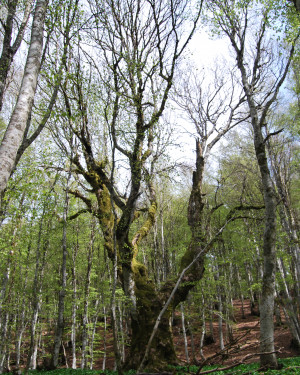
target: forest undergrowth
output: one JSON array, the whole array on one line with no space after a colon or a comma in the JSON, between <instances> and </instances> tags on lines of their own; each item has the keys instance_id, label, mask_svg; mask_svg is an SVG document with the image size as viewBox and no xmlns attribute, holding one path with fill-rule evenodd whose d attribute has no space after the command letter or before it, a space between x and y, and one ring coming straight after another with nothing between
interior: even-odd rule
<instances>
[{"instance_id":1,"label":"forest undergrowth","mask_svg":"<svg viewBox=\"0 0 300 375\"><path fill-rule=\"evenodd\" d=\"M162 373L163 374L177 375L186 374L195 374L199 375L212 373L217 375L228 374L252 374L250 375L267 374L273 375L282 374L300 374L300 357L294 357L292 358L279 359L279 364L281 364L283 368L276 370L260 371L258 363L244 364L237 366L237 367L225 370L221 370L223 366L216 365L203 367L200 373L198 372L199 366L184 366L170 367L170 371ZM109 370L102 371L96 370L69 369L63 368L65 369L58 369L50 371L44 371L32 370L27 373L33 375L38 374L61 375L92 375L96 374L111 375L118 375L117 371ZM136 374L137 371L131 370L124 373L124 375L131 375ZM14 375L11 371L9 374Z\"/></svg>"}]
</instances>

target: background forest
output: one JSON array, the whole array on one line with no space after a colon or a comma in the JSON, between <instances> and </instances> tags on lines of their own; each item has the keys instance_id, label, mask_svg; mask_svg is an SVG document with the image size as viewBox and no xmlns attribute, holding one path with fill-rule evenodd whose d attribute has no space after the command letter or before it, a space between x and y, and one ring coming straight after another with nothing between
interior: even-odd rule
<instances>
[{"instance_id":1,"label":"background forest","mask_svg":"<svg viewBox=\"0 0 300 375\"><path fill-rule=\"evenodd\" d=\"M234 301L239 300L240 312L244 317L246 300L260 320L260 346L253 348L264 368L278 368L274 334L274 322L280 326L282 318L287 325L295 348L300 349L300 264L299 241L300 180L299 159L300 115L299 2L235 0L218 1L160 0L2 0L0 4L0 138L0 373L10 369L54 369L61 366L90 369L100 361L104 371L109 350L114 352L114 365L120 374L125 369L158 371L178 363L172 332L172 325L181 324L187 363L199 364L204 359L203 346L216 338L211 323L218 321L218 339L221 352L236 342ZM187 332L193 349L187 351ZM192 338L197 334L200 338L195 345Z\"/></svg>"}]
</instances>

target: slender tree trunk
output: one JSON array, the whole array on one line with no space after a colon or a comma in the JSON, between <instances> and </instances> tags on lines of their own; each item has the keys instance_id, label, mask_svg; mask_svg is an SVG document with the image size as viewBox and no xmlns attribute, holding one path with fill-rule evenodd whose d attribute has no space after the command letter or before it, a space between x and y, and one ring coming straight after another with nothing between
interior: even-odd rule
<instances>
[{"instance_id":1,"label":"slender tree trunk","mask_svg":"<svg viewBox=\"0 0 300 375\"><path fill-rule=\"evenodd\" d=\"M214 344L216 341L215 337L213 324L214 314L214 309L212 301L210 301L209 318L209 335L211 339L211 340Z\"/></svg>"},{"instance_id":2,"label":"slender tree trunk","mask_svg":"<svg viewBox=\"0 0 300 375\"><path fill-rule=\"evenodd\" d=\"M236 274L238 286L241 302L241 307L242 319L245 319L245 315L244 300L244 295L242 289L241 281L241 277L239 271L238 272L238 267L235 267Z\"/></svg>"},{"instance_id":3,"label":"slender tree trunk","mask_svg":"<svg viewBox=\"0 0 300 375\"><path fill-rule=\"evenodd\" d=\"M166 252L165 244L164 231L164 224L163 215L163 211L162 209L160 213L161 225L161 246L162 264L162 281L164 281L167 279L168 271L168 258Z\"/></svg>"},{"instance_id":4,"label":"slender tree trunk","mask_svg":"<svg viewBox=\"0 0 300 375\"><path fill-rule=\"evenodd\" d=\"M203 360L205 360L205 357L203 351L205 335L206 335L206 326L205 311L205 307L204 309L205 304L203 303L205 303L203 293L202 296L202 311L201 309L202 320L201 331L199 352L202 359Z\"/></svg>"},{"instance_id":5,"label":"slender tree trunk","mask_svg":"<svg viewBox=\"0 0 300 375\"><path fill-rule=\"evenodd\" d=\"M118 219L116 209L112 196L109 197L110 200L111 212L110 211L112 222L112 230L111 235L109 239L112 240L112 255L113 267L111 287L111 297L110 304L111 314L111 318L113 333L113 344L114 346L115 364L119 375L123 375L123 366L121 358L119 343L119 339L117 317L117 308L116 291L118 279L118 269L119 265L118 258L117 230ZM115 149L113 146L112 153L112 169L110 179L113 184L114 179L115 157Z\"/></svg>"},{"instance_id":6,"label":"slender tree trunk","mask_svg":"<svg viewBox=\"0 0 300 375\"><path fill-rule=\"evenodd\" d=\"M276 203L275 194L268 164L265 141L262 133L261 120L259 120L257 107L248 80L243 58L243 53L239 50L237 54L238 67L241 73L242 78L242 82L247 99L254 136L254 146L261 177L265 208L265 224L263 242L263 274L262 291L260 305L260 352L266 354L261 354L260 361L262 367L277 368L278 366L274 345L274 325L273 321L275 286L276 256L275 250L276 240ZM236 42L232 41L233 45Z\"/></svg>"},{"instance_id":7,"label":"slender tree trunk","mask_svg":"<svg viewBox=\"0 0 300 375\"><path fill-rule=\"evenodd\" d=\"M121 359L122 363L124 363L126 358L125 357L125 340L123 322L123 315L122 302L120 301L118 301L118 329L120 340L120 349Z\"/></svg>"},{"instance_id":8,"label":"slender tree trunk","mask_svg":"<svg viewBox=\"0 0 300 375\"><path fill-rule=\"evenodd\" d=\"M8 285L9 283L11 271L11 267L13 258L13 251L11 251L8 255L7 263L5 273L2 280L2 286L0 296L0 329L2 328L3 324L2 319L2 315L6 316L4 315L2 311L4 311L4 310L3 306L5 301L7 290Z\"/></svg>"},{"instance_id":9,"label":"slender tree trunk","mask_svg":"<svg viewBox=\"0 0 300 375\"><path fill-rule=\"evenodd\" d=\"M287 186L289 182L283 176L282 167L278 161L269 143L268 144L268 149L271 159L272 163L271 163L273 174L275 178L275 183L280 201L279 210L279 214L282 227L286 233L289 240L289 244L290 250L292 256L293 270L295 282L295 291L296 293L295 298L297 301L298 306L300 306L300 256L299 235L298 237L299 227L291 203L290 194L289 190ZM283 158L283 154L279 156Z\"/></svg>"},{"instance_id":10,"label":"slender tree trunk","mask_svg":"<svg viewBox=\"0 0 300 375\"><path fill-rule=\"evenodd\" d=\"M5 190L11 173L14 167L16 156L24 134L27 122L31 112L35 93L37 85L37 81L40 69L41 57L43 45L43 33L45 17L48 1L46 0L38 0L36 4L32 29L31 38L28 54L21 86L16 105L13 112L8 126L0 146L0 194L2 197Z\"/></svg>"},{"instance_id":11,"label":"slender tree trunk","mask_svg":"<svg viewBox=\"0 0 300 375\"><path fill-rule=\"evenodd\" d=\"M76 225L76 245L74 246L74 250L72 254L72 285L73 289L72 308L72 317L71 334L72 356L72 369L76 369L77 368L76 353L76 317L77 303L78 305L77 298L77 279L76 266L76 262L79 246L79 224L77 220Z\"/></svg>"},{"instance_id":12,"label":"slender tree trunk","mask_svg":"<svg viewBox=\"0 0 300 375\"><path fill-rule=\"evenodd\" d=\"M152 267L154 278L155 283L159 286L161 282L160 274L160 270L159 255L159 243L158 236L157 217L156 219L153 226L154 239L153 248L154 252L152 258Z\"/></svg>"},{"instance_id":13,"label":"slender tree trunk","mask_svg":"<svg viewBox=\"0 0 300 375\"><path fill-rule=\"evenodd\" d=\"M27 249L26 265L24 285L23 288L23 292L21 304L22 308L21 311L21 315L18 328L16 334L16 366L18 369L20 365L21 353L21 349L22 337L25 330L25 314L26 310L25 308L26 298L25 294L26 294L27 285L28 281L29 261L29 256L31 252L32 241L30 237L29 243Z\"/></svg>"},{"instance_id":14,"label":"slender tree trunk","mask_svg":"<svg viewBox=\"0 0 300 375\"><path fill-rule=\"evenodd\" d=\"M190 317L186 320L189 333L191 342L192 363L192 364L196 365L197 364L196 353L194 336L194 332L193 319ZM188 302L188 308L190 312L192 311L191 300L191 295L189 295Z\"/></svg>"},{"instance_id":15,"label":"slender tree trunk","mask_svg":"<svg viewBox=\"0 0 300 375\"><path fill-rule=\"evenodd\" d=\"M186 332L185 319L184 308L182 302L180 306L181 312L182 329L184 341L185 354L187 363L188 363L189 365L190 361L188 350L188 344Z\"/></svg>"},{"instance_id":16,"label":"slender tree trunk","mask_svg":"<svg viewBox=\"0 0 300 375\"><path fill-rule=\"evenodd\" d=\"M4 35L3 40L2 51L0 59L0 113L2 108L3 102L3 98L5 90L5 86L9 70L11 66L14 56L19 48L23 39L24 34L26 25L28 21L30 10L32 3L30 0L26 1L23 19L15 39L14 43L12 45L12 39L14 31L13 28L14 20L16 16L16 11L18 3L18 0L8 0L7 4L8 6L8 11L4 29Z\"/></svg>"},{"instance_id":17,"label":"slender tree trunk","mask_svg":"<svg viewBox=\"0 0 300 375\"><path fill-rule=\"evenodd\" d=\"M103 306L103 310L104 328L103 326L104 331L103 336L103 355L102 370L105 371L106 367L107 348L106 342L107 340L107 321L106 310L105 306Z\"/></svg>"},{"instance_id":18,"label":"slender tree trunk","mask_svg":"<svg viewBox=\"0 0 300 375\"><path fill-rule=\"evenodd\" d=\"M7 351L7 338L8 328L9 316L9 312L7 311L3 311L2 315L3 315L2 321L1 332L0 355L0 373L2 374L4 370L4 365L6 357Z\"/></svg>"},{"instance_id":19,"label":"slender tree trunk","mask_svg":"<svg viewBox=\"0 0 300 375\"><path fill-rule=\"evenodd\" d=\"M64 319L65 301L67 278L67 257L68 253L67 246L67 218L69 207L69 195L68 190L71 177L71 173L70 170L67 177L66 188L63 217L63 224L62 247L62 252L61 275L61 283L59 293L58 310L57 323L55 335L54 340L54 345L51 362L51 366L53 369L57 368L58 364L60 348L61 346L64 327Z\"/></svg>"},{"instance_id":20,"label":"slender tree trunk","mask_svg":"<svg viewBox=\"0 0 300 375\"><path fill-rule=\"evenodd\" d=\"M90 241L88 251L88 260L86 276L85 284L84 301L84 307L82 323L82 352L81 369L87 368L87 355L88 333L88 315L89 299L90 285L92 265L94 249L95 229L95 221L93 217L92 228L91 227Z\"/></svg>"},{"instance_id":21,"label":"slender tree trunk","mask_svg":"<svg viewBox=\"0 0 300 375\"><path fill-rule=\"evenodd\" d=\"M94 357L94 345L97 327L99 313L100 305L100 293L95 303L95 313L93 319L93 327L91 336L90 341L90 364L89 369L91 370L93 369Z\"/></svg>"},{"instance_id":22,"label":"slender tree trunk","mask_svg":"<svg viewBox=\"0 0 300 375\"><path fill-rule=\"evenodd\" d=\"M33 307L30 325L30 345L28 353L27 362L25 373L28 373L28 369L36 369L36 329L38 321L39 312L41 307L42 299L42 294L44 274L45 267L46 261L46 257L48 250L49 241L46 239L41 252L40 250L42 238L43 221L43 217L42 217L39 230L37 250L36 257L36 262L35 275L33 285ZM49 221L47 230L51 229L50 228L50 223Z\"/></svg>"},{"instance_id":23,"label":"slender tree trunk","mask_svg":"<svg viewBox=\"0 0 300 375\"><path fill-rule=\"evenodd\" d=\"M282 301L287 313L287 320L296 346L300 349L300 324L296 304L293 303L293 300L290 294L288 286L286 282L286 279L284 269L284 265L282 259L277 259L277 264L281 277L283 288L284 299Z\"/></svg>"},{"instance_id":24,"label":"slender tree trunk","mask_svg":"<svg viewBox=\"0 0 300 375\"><path fill-rule=\"evenodd\" d=\"M274 307L275 283L276 261L276 254L275 250L276 240L276 202L275 195L268 165L264 140L262 134L260 125L257 121L257 116L256 111L252 106L252 101L250 101L250 111L253 111L252 118L252 123L254 131L254 142L257 160L260 170L264 194L265 212L265 224L263 248L263 254L264 262L262 290L260 305L260 347L261 353L269 353L267 354L262 354L260 358L261 366L277 368L278 367L274 344L274 325L273 321Z\"/></svg>"},{"instance_id":25,"label":"slender tree trunk","mask_svg":"<svg viewBox=\"0 0 300 375\"><path fill-rule=\"evenodd\" d=\"M225 345L224 347L223 329L223 306L221 294L218 291L218 313L219 311L218 318L218 323L219 341L220 349L223 350L224 350Z\"/></svg>"}]
</instances>

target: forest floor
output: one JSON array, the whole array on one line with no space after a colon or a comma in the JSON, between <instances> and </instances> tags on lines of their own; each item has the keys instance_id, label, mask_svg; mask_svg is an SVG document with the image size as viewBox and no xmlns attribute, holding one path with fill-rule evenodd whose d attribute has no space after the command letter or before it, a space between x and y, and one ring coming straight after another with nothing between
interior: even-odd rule
<instances>
[{"instance_id":1,"label":"forest floor","mask_svg":"<svg viewBox=\"0 0 300 375\"><path fill-rule=\"evenodd\" d=\"M229 365L233 363L239 362L246 358L246 363L259 362L259 317L251 314L250 303L249 299L244 301L244 319L242 316L242 306L241 301L237 300L234 303L234 317L236 321L232 327L234 339L240 338L237 344L229 350L229 355L221 355L213 359L209 360L207 364L220 364ZM274 317L275 329L275 348L278 358L286 358L300 356L300 351L291 345L292 336L285 320L283 313L281 313L281 318L282 324L277 326ZM220 351L219 334L217 316L213 323L214 337L217 341L203 347L203 354L206 359L213 356ZM177 355L181 362L187 364L182 334L178 329L174 333L174 341L176 348ZM194 343L197 361L202 359L199 354L200 340L200 334L194 334ZM226 327L223 322L223 328L224 342L227 348L228 338L226 332ZM188 335L189 351L190 358L192 357L191 342L191 337Z\"/></svg>"},{"instance_id":2,"label":"forest floor","mask_svg":"<svg viewBox=\"0 0 300 375\"><path fill-rule=\"evenodd\" d=\"M204 357L208 360L206 364L230 365L233 363L240 362L247 357L246 363L259 362L259 317L251 314L250 303L249 299L244 301L244 319L242 316L242 308L241 301L237 300L234 303L234 317L236 322L232 323L233 338L236 339L242 337L235 346L216 358L208 359L220 351L220 347L218 325L218 317L214 316L213 327L215 342L204 346L203 351ZM292 337L282 312L281 317L283 323L279 326L275 324L275 347L278 358L286 358L300 356L300 351L291 346ZM182 332L181 317L179 312L175 317L173 330L174 338L174 343L177 355L181 365L188 365L185 353L184 339ZM200 352L199 354L201 331L201 327L198 319L195 316L192 322L193 328L193 336L196 361L201 362ZM112 341L108 339L106 365L106 369L113 369L114 365L114 359ZM190 364L194 364L192 358L191 335L187 334L188 344L188 351L190 360ZM102 356L95 361L94 369L102 369ZM223 332L225 345L227 344L228 338L226 332L226 326L223 322ZM209 333L209 323L206 328Z\"/></svg>"}]
</instances>

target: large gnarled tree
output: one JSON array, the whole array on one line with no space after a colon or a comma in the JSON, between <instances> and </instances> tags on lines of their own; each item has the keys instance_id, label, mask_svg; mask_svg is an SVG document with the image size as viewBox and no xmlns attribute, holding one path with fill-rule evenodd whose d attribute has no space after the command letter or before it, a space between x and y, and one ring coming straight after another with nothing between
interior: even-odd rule
<instances>
[{"instance_id":1,"label":"large gnarled tree","mask_svg":"<svg viewBox=\"0 0 300 375\"><path fill-rule=\"evenodd\" d=\"M156 321L177 282L176 278L169 279L160 287L149 278L146 267L138 260L139 244L146 237L154 223L157 207L154 185L154 165L160 153L156 130L165 107L172 84L177 61L188 38L183 43L178 39L181 23L180 15L186 5L181 2L172 2L173 8L167 3L139 2L140 7L112 1L103 14L98 31L99 58L104 59L104 70L99 70L102 86L97 93L94 73L85 74L82 64L82 54L76 59L62 87L64 102L63 116L68 115L69 126L80 142L81 153L72 158L73 172L78 175L83 187L87 181L91 188L86 187L70 192L84 202L85 208L79 213L89 211L99 219L105 242L106 252L112 261L118 260L118 276L129 302L131 317L131 337L130 348L125 367L139 368ZM224 102L224 97L209 110L203 100L195 125L199 139L196 143L196 169L193 175L193 184L188 207L188 223L191 229L191 241L181 260L179 272L186 271L158 325L149 350L143 363L146 368L160 369L177 361L170 324L172 313L177 305L186 300L189 292L202 277L205 254L212 243L208 242L206 199L203 190L203 178L206 159L213 146L233 127L244 119L244 114L238 110L244 101L243 97L232 95ZM128 190L111 175L111 164L103 149L114 151L114 163L120 168L125 165L126 172L120 172L123 180L129 175ZM99 145L99 134L104 125L109 130L111 145ZM188 111L188 103L193 99L186 90L182 95L182 108ZM87 100L87 94L104 99L100 108ZM221 84L209 95L208 101L212 102L225 85ZM141 204L140 197L146 189L148 193L148 208ZM99 17L98 4L94 4L93 13ZM201 102L204 94L199 89L196 94ZM139 227L136 220L144 216L144 221ZM95 62L95 57L89 64L92 73ZM67 151L66 142L62 141L61 146ZM222 114L224 123L218 126ZM149 16L145 19L140 12ZM126 191L122 194L118 193L121 189ZM224 111L228 115L224 121ZM187 268L194 261L193 266Z\"/></svg>"},{"instance_id":2,"label":"large gnarled tree","mask_svg":"<svg viewBox=\"0 0 300 375\"><path fill-rule=\"evenodd\" d=\"M189 9L189 2L176 0L168 1L111 1L89 1L95 22L95 47L94 52L98 50L98 56L90 56L90 62L98 71L102 89L101 95L104 121L111 137L112 147L116 153L116 160L121 159L127 170L129 185L128 191L122 194L118 194L118 188L123 188L111 177L110 164L105 156L99 152L95 134L92 111L86 99L86 91L95 89L90 81L90 90L85 83L83 71L82 58L78 56L62 87L70 127L80 142L82 156L78 155L72 158L75 173L85 180L91 187L97 203L83 191L79 190L71 192L84 202L87 210L93 213L99 220L104 235L106 252L113 261L117 251L118 265L118 276L130 304L131 324L131 338L130 351L125 366L129 368L137 368L142 359L156 319L176 280L170 280L159 289L148 276L146 267L138 261L138 247L153 225L157 207L152 180L151 167L158 156L155 129L165 109L172 84L177 63L193 33L200 15L200 9L194 9L195 13L191 20L186 19ZM161 368L177 361L169 322L173 308L186 298L194 283L202 277L203 269L203 258L199 261L185 277L185 283L178 289L172 305L162 319L150 354L145 366L153 368ZM189 210L190 224L193 229L193 240L182 261L182 269L195 257L204 240L196 228L200 219L195 217L197 210L201 209L203 196L199 192L199 172L194 179L194 187ZM140 210L140 197L146 186L148 190L149 206ZM143 210L145 221L141 226L134 230L134 222ZM80 55L89 55L90 51L82 49ZM118 219L115 224L114 213L117 213ZM201 158L199 154L198 163L200 168Z\"/></svg>"}]
</instances>

